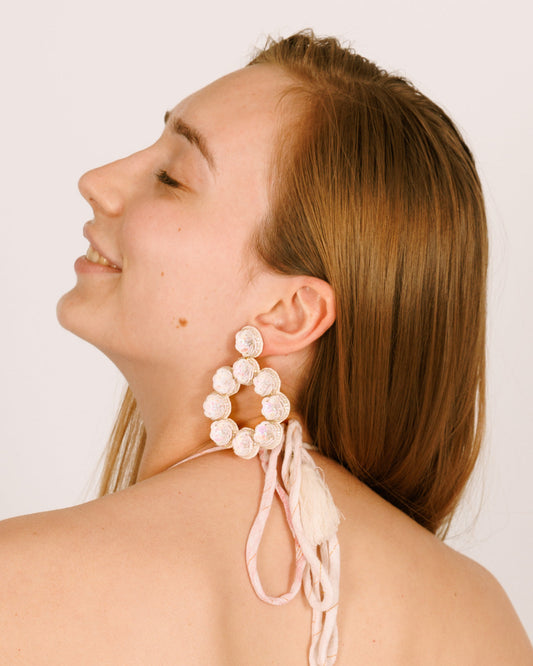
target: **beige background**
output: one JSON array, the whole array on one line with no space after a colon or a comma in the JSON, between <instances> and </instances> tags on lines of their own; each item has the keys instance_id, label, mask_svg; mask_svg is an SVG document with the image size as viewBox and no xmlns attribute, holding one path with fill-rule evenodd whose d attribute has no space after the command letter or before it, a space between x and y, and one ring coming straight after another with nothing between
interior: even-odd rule
<instances>
[{"instance_id":1,"label":"beige background","mask_svg":"<svg viewBox=\"0 0 533 666\"><path fill-rule=\"evenodd\" d=\"M252 47L267 33L287 35L304 26L351 41L360 53L411 78L424 92L444 106L460 126L476 156L485 189L491 228L491 259L489 354L490 398L487 445L480 469L448 543L486 565L505 586L529 633L533 637L533 508L531 478L533 466L532 351L532 159L533 155L530 28L532 20L530 3L511 0L505 3L462 1L435 2L355 1L271 0L267 3L231 0L221 3L158 1L151 10L145 0L29 1L0 10L1 115L0 134L1 304L0 338L2 361L0 397L3 436L0 448L0 518L66 506L90 497L95 472L123 386L118 372L100 352L60 328L54 315L57 298L74 285L73 261L87 249L81 226L92 214L76 189L77 178L87 169L133 152L154 140L161 130L163 112L189 93L221 75L244 65Z\"/></svg>"}]
</instances>

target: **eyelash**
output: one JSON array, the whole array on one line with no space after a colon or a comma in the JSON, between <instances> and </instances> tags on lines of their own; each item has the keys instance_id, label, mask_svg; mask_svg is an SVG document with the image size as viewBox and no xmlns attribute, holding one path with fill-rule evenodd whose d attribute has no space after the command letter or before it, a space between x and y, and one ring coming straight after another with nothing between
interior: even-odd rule
<instances>
[{"instance_id":1,"label":"eyelash","mask_svg":"<svg viewBox=\"0 0 533 666\"><path fill-rule=\"evenodd\" d=\"M166 170L160 169L156 174L157 179L162 183L166 185L175 188L179 188L183 186L168 174Z\"/></svg>"}]
</instances>

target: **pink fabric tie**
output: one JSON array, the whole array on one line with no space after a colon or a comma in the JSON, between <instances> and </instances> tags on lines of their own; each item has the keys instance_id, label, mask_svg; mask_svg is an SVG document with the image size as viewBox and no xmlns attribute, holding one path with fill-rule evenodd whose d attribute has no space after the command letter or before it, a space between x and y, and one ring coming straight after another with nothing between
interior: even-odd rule
<instances>
[{"instance_id":1,"label":"pink fabric tie","mask_svg":"<svg viewBox=\"0 0 533 666\"><path fill-rule=\"evenodd\" d=\"M301 426L297 420L289 420L283 441L273 450L260 449L259 456L266 477L259 509L250 530L246 545L246 564L251 583L258 597L262 600L273 605L282 605L294 598L299 591L303 580L305 596L313 610L311 640L309 655L309 666L330 666L335 663L338 646L338 631L336 621L339 596L340 564L340 552L337 534L339 514L312 458L306 449L317 449L303 442ZM272 504L275 491L284 505L286 518L295 542L296 567L293 581L289 590L279 597L272 597L266 594L261 583L257 569L257 553ZM202 455L225 449L217 446L193 455L177 463L173 467ZM277 459L285 445L280 482L277 472ZM304 510L308 502L312 512Z\"/></svg>"}]
</instances>

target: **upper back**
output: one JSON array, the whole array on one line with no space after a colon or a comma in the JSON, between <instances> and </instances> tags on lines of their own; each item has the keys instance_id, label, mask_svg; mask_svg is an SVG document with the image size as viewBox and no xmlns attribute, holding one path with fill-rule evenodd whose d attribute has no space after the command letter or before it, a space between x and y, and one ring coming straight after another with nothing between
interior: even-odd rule
<instances>
[{"instance_id":1,"label":"upper back","mask_svg":"<svg viewBox=\"0 0 533 666\"><path fill-rule=\"evenodd\" d=\"M307 664L312 612L302 591L288 604L274 607L257 598L248 578L244 552L249 529L258 510L264 477L259 461L241 460L228 451L195 459L119 493L69 509L6 521L0 525L0 583L4 600L0 610L0 663L153 664L195 664L226 665ZM337 664L533 664L533 651L504 593L487 571L443 545L435 537L375 495L337 464L314 453L343 517L338 533L341 552L341 583L338 615L339 641ZM279 500L274 502L256 562L265 592L278 596L289 589L294 567L294 544Z\"/></svg>"}]
</instances>

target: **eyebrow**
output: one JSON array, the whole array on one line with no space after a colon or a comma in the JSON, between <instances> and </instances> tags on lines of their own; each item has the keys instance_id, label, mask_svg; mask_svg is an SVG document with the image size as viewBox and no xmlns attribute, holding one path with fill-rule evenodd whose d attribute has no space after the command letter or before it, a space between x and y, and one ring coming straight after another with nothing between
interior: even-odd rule
<instances>
[{"instance_id":1,"label":"eyebrow","mask_svg":"<svg viewBox=\"0 0 533 666\"><path fill-rule=\"evenodd\" d=\"M206 140L201 132L188 124L182 118L176 117L172 117L170 126L173 132L184 137L189 143L197 148L205 159L210 169L214 174L217 171L215 162ZM165 126L171 115L169 111L167 111L164 116Z\"/></svg>"}]
</instances>

